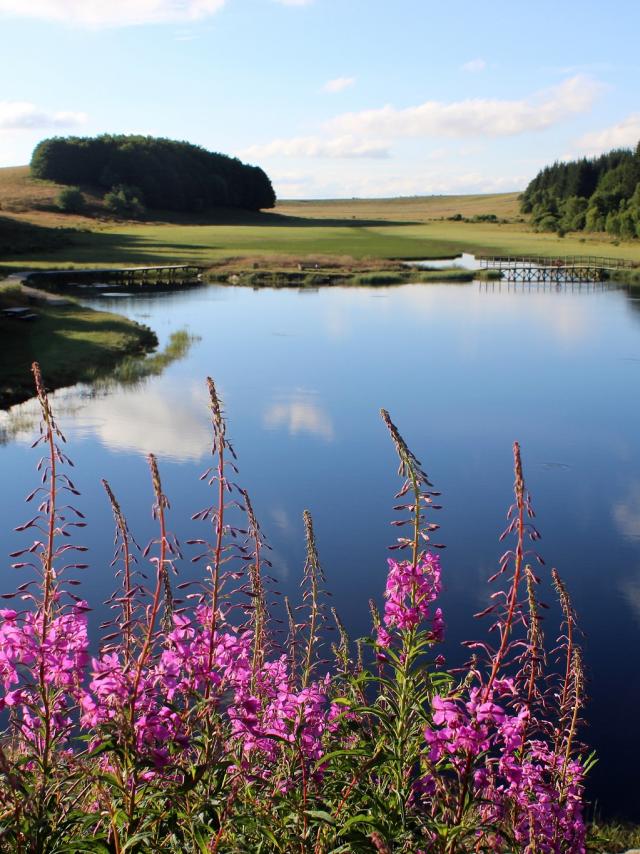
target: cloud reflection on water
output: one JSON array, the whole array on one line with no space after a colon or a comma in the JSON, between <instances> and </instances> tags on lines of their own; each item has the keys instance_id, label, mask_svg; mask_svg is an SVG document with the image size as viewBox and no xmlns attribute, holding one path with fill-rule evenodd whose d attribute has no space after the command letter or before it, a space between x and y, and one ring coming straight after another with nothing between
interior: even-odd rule
<instances>
[{"instance_id":1,"label":"cloud reflection on water","mask_svg":"<svg viewBox=\"0 0 640 854\"><path fill-rule=\"evenodd\" d=\"M160 382L159 386L119 388L97 393L86 386L76 386L53 393L51 397L58 424L69 439L94 438L104 447L117 452L155 453L162 458L177 461L199 461L209 453L211 443L206 392L203 384L193 384L186 388ZM40 418L37 401L33 399L0 415L0 444L3 440L32 441Z\"/></svg>"},{"instance_id":2,"label":"cloud reflection on water","mask_svg":"<svg viewBox=\"0 0 640 854\"><path fill-rule=\"evenodd\" d=\"M265 409L263 416L263 425L269 429L285 429L291 436L306 433L326 441L332 441L335 436L334 426L331 418L316 401L310 399L311 391L297 390L274 402Z\"/></svg>"},{"instance_id":3,"label":"cloud reflection on water","mask_svg":"<svg viewBox=\"0 0 640 854\"><path fill-rule=\"evenodd\" d=\"M205 392L198 385L187 389L121 390L110 396L91 400L76 418L75 427L79 433L94 435L103 445L113 450L131 450L146 454L152 452L162 458L178 461L200 460L208 453L210 446L210 433Z\"/></svg>"},{"instance_id":4,"label":"cloud reflection on water","mask_svg":"<svg viewBox=\"0 0 640 854\"><path fill-rule=\"evenodd\" d=\"M635 578L628 578L620 583L619 588L627 603L637 622L640 624L640 573L638 573Z\"/></svg>"},{"instance_id":5,"label":"cloud reflection on water","mask_svg":"<svg viewBox=\"0 0 640 854\"><path fill-rule=\"evenodd\" d=\"M622 535L628 539L637 540L640 536L640 483L634 482L629 489L626 498L614 504L612 511L613 516L616 526Z\"/></svg>"}]
</instances>

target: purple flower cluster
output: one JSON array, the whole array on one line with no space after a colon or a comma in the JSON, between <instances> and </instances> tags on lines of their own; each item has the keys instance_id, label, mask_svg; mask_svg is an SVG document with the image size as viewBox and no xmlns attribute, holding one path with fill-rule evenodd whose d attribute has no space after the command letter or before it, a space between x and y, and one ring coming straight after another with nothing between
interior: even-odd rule
<instances>
[{"instance_id":1,"label":"purple flower cluster","mask_svg":"<svg viewBox=\"0 0 640 854\"><path fill-rule=\"evenodd\" d=\"M251 656L252 632L238 632L229 627L216 635L211 645L209 608L197 607L193 621L183 614L176 614L159 653L140 668L117 652L105 652L90 661L89 685L85 687L89 662L85 603L80 603L70 612L51 620L44 645L40 642L42 617L28 613L21 619L13 609L0 612L0 679L4 687L0 708L21 709L21 729L36 736L40 722L34 706L36 694L30 680L42 661L46 683L55 689L55 713L58 731L73 724L68 712L78 705L81 728L92 736L94 745L100 742L102 731L122 731L132 717L138 755L147 757L157 769L166 766L174 749L187 750L190 742L187 731L187 711L207 692L216 706L222 697L233 696L233 701L225 709L231 724L231 745L239 746L248 766L261 767L260 776L278 760L283 742L296 745L304 759L314 763L323 756L323 737L334 715L327 699L331 684L330 676L297 690L284 655L263 665L252 681ZM210 648L214 653L209 667Z\"/></svg>"},{"instance_id":2,"label":"purple flower cluster","mask_svg":"<svg viewBox=\"0 0 640 854\"><path fill-rule=\"evenodd\" d=\"M280 757L283 743L295 744L301 756L308 761L316 761L323 756L323 736L330 724L330 709L327 697L331 686L330 675L301 689L296 689L284 655L273 661L265 663L255 682L253 691L249 681L239 685L235 695L235 702L228 712L232 722L232 734L241 743L244 759L263 768L262 776L268 775L268 770Z\"/></svg>"},{"instance_id":3,"label":"purple flower cluster","mask_svg":"<svg viewBox=\"0 0 640 854\"><path fill-rule=\"evenodd\" d=\"M248 679L250 672L250 633L239 634L231 630L216 635L211 646L208 609L201 607L196 610L193 622L181 613L173 616L173 629L164 637L164 647L156 657L139 665L127 661L117 653L105 653L92 660L91 680L81 699L81 723L91 732L100 732L100 728L121 724L123 716L131 715L139 754L148 756L156 767L164 767L168 762L172 747L187 748L189 744L185 724L185 711L206 689L213 690L215 697ZM210 667L209 662L210 647L214 650Z\"/></svg>"},{"instance_id":4,"label":"purple flower cluster","mask_svg":"<svg viewBox=\"0 0 640 854\"><path fill-rule=\"evenodd\" d=\"M486 826L497 826L509 816L515 840L524 853L557 854L566 850L578 854L584 851L585 826L583 816L584 771L579 762L568 758L541 739L527 737L530 721L529 709L524 705L518 707L516 690L512 679L495 680L491 693L475 686L468 691L468 699L434 696L432 700L432 727L426 728L427 762L430 772L421 780L420 793L424 797L433 796L436 790L435 779L444 767L453 767L460 786L468 786L475 802L482 804L480 815ZM515 702L515 708L511 713L507 707Z\"/></svg>"},{"instance_id":5,"label":"purple flower cluster","mask_svg":"<svg viewBox=\"0 0 640 854\"><path fill-rule=\"evenodd\" d=\"M402 561L388 560L389 569L386 586L383 625L378 628L377 645L386 648L391 644L390 630L414 630L424 622L430 624L429 637L431 641L442 641L445 627L442 611L439 607L432 611L432 604L441 592L441 570L438 556L427 552L414 564L409 560Z\"/></svg>"},{"instance_id":6,"label":"purple flower cluster","mask_svg":"<svg viewBox=\"0 0 640 854\"><path fill-rule=\"evenodd\" d=\"M81 600L69 611L63 612L49 620L46 627L41 613L27 612L21 614L11 609L0 610L0 680L5 691L0 698L0 710L8 709L15 715L21 732L32 743L37 742L41 735L43 709L36 683L41 675L43 687L51 696L49 711L52 735L64 736L73 722L68 713L80 700L85 665L88 661L88 643L86 613L87 603Z\"/></svg>"}]
</instances>

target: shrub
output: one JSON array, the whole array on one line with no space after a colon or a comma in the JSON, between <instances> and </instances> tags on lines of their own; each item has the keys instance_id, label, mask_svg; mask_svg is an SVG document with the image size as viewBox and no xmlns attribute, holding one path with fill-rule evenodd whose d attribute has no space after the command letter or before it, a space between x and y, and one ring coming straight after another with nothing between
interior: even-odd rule
<instances>
[{"instance_id":1,"label":"shrub","mask_svg":"<svg viewBox=\"0 0 640 854\"><path fill-rule=\"evenodd\" d=\"M113 188L110 192L106 193L103 200L106 208L111 212L119 216L141 217L145 211L144 205L141 199L141 192L135 187L121 184Z\"/></svg>"},{"instance_id":2,"label":"shrub","mask_svg":"<svg viewBox=\"0 0 640 854\"><path fill-rule=\"evenodd\" d=\"M498 221L497 215L490 213L487 214L477 214L473 216L471 221L475 223L485 222L494 223Z\"/></svg>"},{"instance_id":3,"label":"shrub","mask_svg":"<svg viewBox=\"0 0 640 854\"><path fill-rule=\"evenodd\" d=\"M208 525L209 533L192 541L206 566L201 583L172 588L180 547L169 531L169 504L154 455L149 458L159 536L140 552L110 484L102 481L116 521L115 564L120 587L108 602L114 614L108 633L90 662L86 602L68 589L78 589L70 574L87 568L82 552L68 540L85 518L61 499L79 493L63 469L70 460L59 445L63 438L34 364L43 428L36 444L45 448L42 485L27 500L38 496L39 511L17 530L35 534L36 542L13 554L19 567L36 570L37 580L16 592L21 607L0 610L0 698L7 717L0 749L0 837L7 852L584 852L583 785L590 763L577 736L584 691L576 620L566 589L555 570L551 574L563 613L558 666L548 673L537 592L541 582L524 559L537 539L518 446L514 445L515 487L506 535L513 540L492 580L501 582L483 613L492 621L488 640L468 643L473 657L462 675L447 671L438 648L446 628L438 598L442 587L437 528L438 494L386 411L381 411L399 460L400 535L389 563L382 614L372 605L373 636L352 645L335 610L331 611L338 635L329 661L324 636L329 615L312 517L305 511L306 560L299 608L285 601L289 637L282 647L268 605L267 546L247 492L236 486L235 454L229 442L215 383L208 379L214 460L205 475L214 493L212 504L193 516Z\"/></svg>"},{"instance_id":4,"label":"shrub","mask_svg":"<svg viewBox=\"0 0 640 854\"><path fill-rule=\"evenodd\" d=\"M85 208L85 200L81 190L77 187L70 186L62 189L58 194L55 201L57 207L62 211L66 213L79 213Z\"/></svg>"},{"instance_id":5,"label":"shrub","mask_svg":"<svg viewBox=\"0 0 640 854\"><path fill-rule=\"evenodd\" d=\"M536 225L536 229L539 231L549 231L556 232L559 228L559 222L558 217L552 214L547 214L539 219Z\"/></svg>"}]
</instances>

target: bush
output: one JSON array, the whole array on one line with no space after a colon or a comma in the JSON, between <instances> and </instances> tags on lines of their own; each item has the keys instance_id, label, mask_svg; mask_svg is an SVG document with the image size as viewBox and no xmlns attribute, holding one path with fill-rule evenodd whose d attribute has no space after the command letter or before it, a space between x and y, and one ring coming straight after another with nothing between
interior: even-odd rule
<instances>
[{"instance_id":1,"label":"bush","mask_svg":"<svg viewBox=\"0 0 640 854\"><path fill-rule=\"evenodd\" d=\"M536 224L536 230L541 231L547 231L554 232L558 230L559 226L559 221L558 217L552 214L546 214L539 219Z\"/></svg>"},{"instance_id":2,"label":"bush","mask_svg":"<svg viewBox=\"0 0 640 854\"><path fill-rule=\"evenodd\" d=\"M136 187L121 184L115 187L105 195L103 200L106 209L118 216L141 217L145 211L140 192Z\"/></svg>"},{"instance_id":3,"label":"bush","mask_svg":"<svg viewBox=\"0 0 640 854\"><path fill-rule=\"evenodd\" d=\"M65 213L79 213L85 208L85 200L81 191L78 187L70 186L61 190L56 197L55 203L58 208Z\"/></svg>"}]
</instances>

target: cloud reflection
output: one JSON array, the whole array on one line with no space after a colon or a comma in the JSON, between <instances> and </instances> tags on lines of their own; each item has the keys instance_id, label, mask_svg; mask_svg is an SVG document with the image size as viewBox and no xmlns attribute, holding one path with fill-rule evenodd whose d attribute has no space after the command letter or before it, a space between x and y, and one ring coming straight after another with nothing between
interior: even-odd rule
<instances>
[{"instance_id":1,"label":"cloud reflection","mask_svg":"<svg viewBox=\"0 0 640 854\"><path fill-rule=\"evenodd\" d=\"M269 429L285 429L291 436L306 433L326 441L332 441L335 435L332 421L329 415L314 401L309 399L310 393L302 390L297 390L286 398L275 402L268 406L263 415L263 425Z\"/></svg>"},{"instance_id":2,"label":"cloud reflection","mask_svg":"<svg viewBox=\"0 0 640 854\"><path fill-rule=\"evenodd\" d=\"M616 526L622 535L629 539L636 539L640 538L640 483L636 482L631 486L625 499L615 504L612 511L613 516Z\"/></svg>"},{"instance_id":3,"label":"cloud reflection","mask_svg":"<svg viewBox=\"0 0 640 854\"><path fill-rule=\"evenodd\" d=\"M203 384L193 384L190 388L163 383L158 387L134 387L98 392L85 386L77 386L57 391L50 395L54 411L61 428L69 440L76 438L94 440L113 451L146 454L152 452L163 458L178 461L199 461L209 453L211 442L206 392ZM31 442L36 434L40 416L37 400L31 400L0 413L0 445L10 441Z\"/></svg>"},{"instance_id":4,"label":"cloud reflection","mask_svg":"<svg viewBox=\"0 0 640 854\"><path fill-rule=\"evenodd\" d=\"M189 389L155 390L124 390L106 397L91 400L78 415L74 426L79 432L95 436L104 446L117 451L132 451L146 454L152 452L162 458L182 461L202 459L210 450L210 436L205 395L200 386Z\"/></svg>"},{"instance_id":5,"label":"cloud reflection","mask_svg":"<svg viewBox=\"0 0 640 854\"><path fill-rule=\"evenodd\" d=\"M640 623L640 574L635 578L631 578L627 579L620 584L620 589L638 623Z\"/></svg>"}]
</instances>

